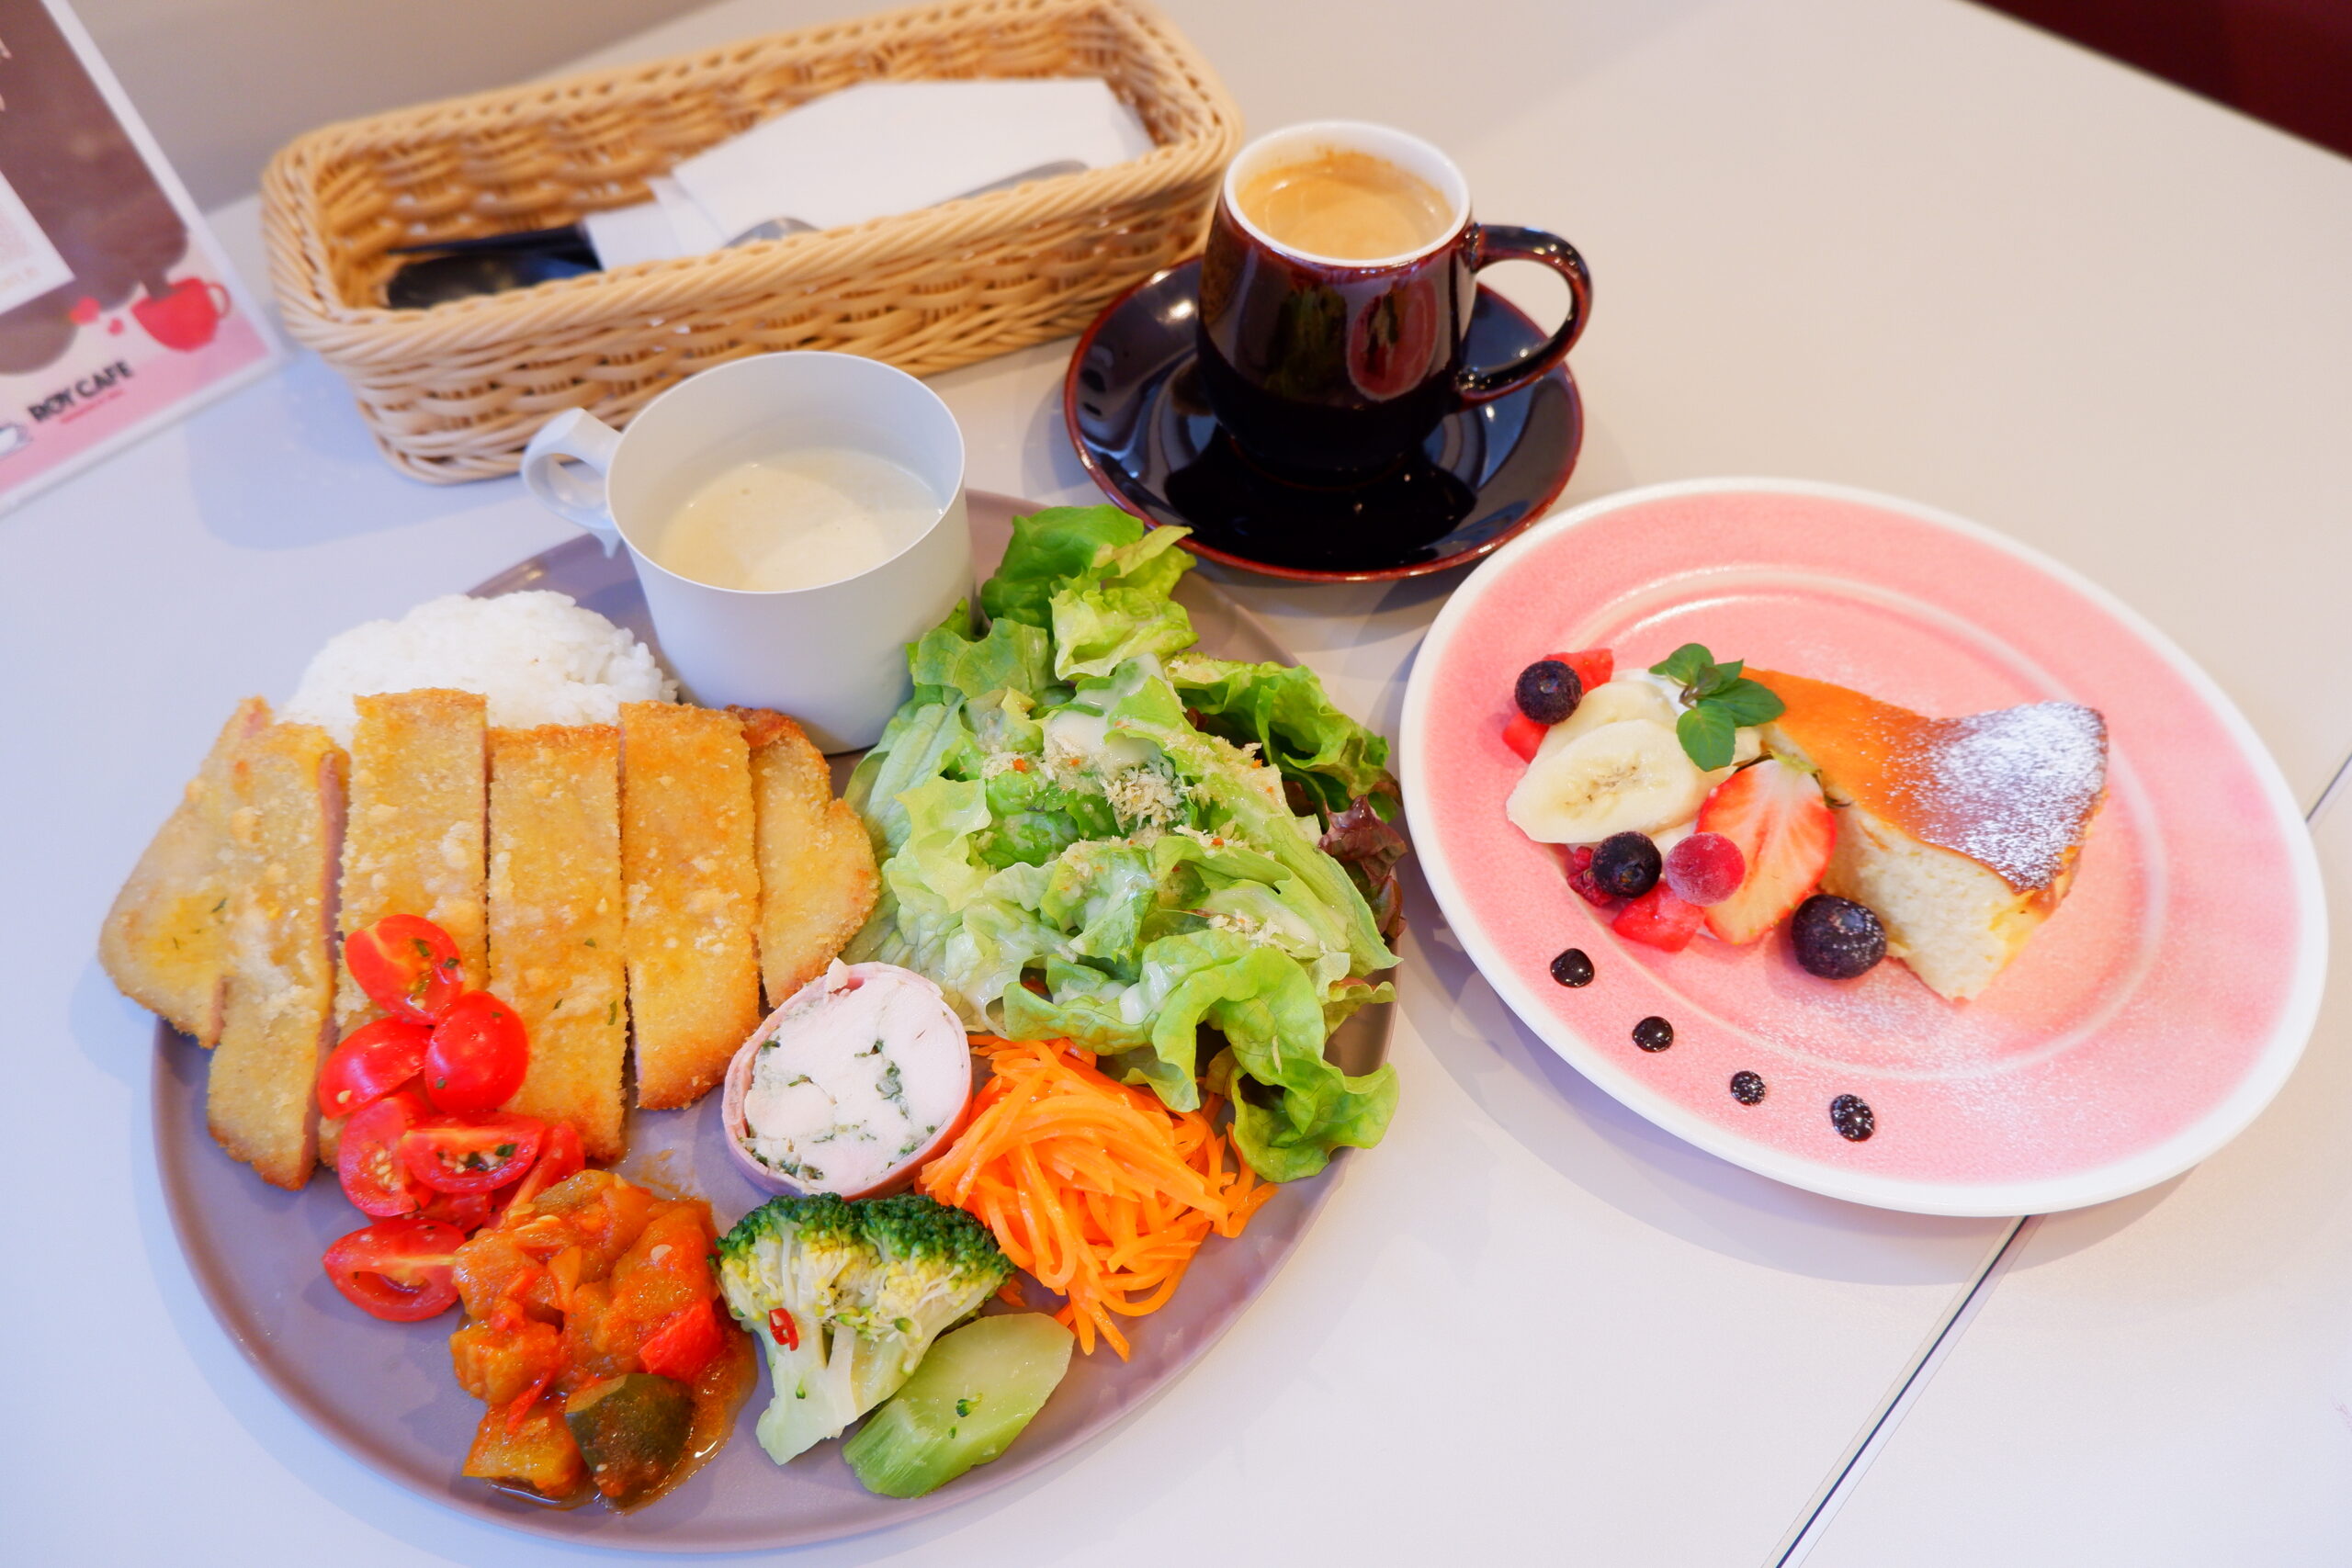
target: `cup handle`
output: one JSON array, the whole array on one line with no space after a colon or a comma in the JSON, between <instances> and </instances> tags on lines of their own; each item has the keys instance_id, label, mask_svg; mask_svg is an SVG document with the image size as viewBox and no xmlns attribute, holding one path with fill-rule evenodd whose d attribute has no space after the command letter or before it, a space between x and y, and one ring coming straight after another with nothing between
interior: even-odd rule
<instances>
[{"instance_id":1,"label":"cup handle","mask_svg":"<svg viewBox=\"0 0 2352 1568\"><path fill-rule=\"evenodd\" d=\"M599 538L608 558L620 539L605 491L605 479L621 438L618 433L583 409L571 409L551 418L529 439L521 470L526 486L544 506ZM574 459L595 476L588 480L565 464L566 458Z\"/></svg>"},{"instance_id":2,"label":"cup handle","mask_svg":"<svg viewBox=\"0 0 2352 1568\"><path fill-rule=\"evenodd\" d=\"M1490 368L1464 367L1456 374L1456 392L1464 403L1483 403L1521 389L1559 365L1580 337L1589 320L1591 305L1591 281L1588 266L1574 246L1558 236L1538 229L1497 224L1478 226L1472 265L1475 271L1505 260L1531 260L1551 267L1566 280L1571 294L1570 310L1565 321L1543 346L1505 365Z\"/></svg>"},{"instance_id":3,"label":"cup handle","mask_svg":"<svg viewBox=\"0 0 2352 1568\"><path fill-rule=\"evenodd\" d=\"M223 285L216 281L208 280L205 285L211 302L216 319L224 320L229 315L232 305L231 297Z\"/></svg>"}]
</instances>

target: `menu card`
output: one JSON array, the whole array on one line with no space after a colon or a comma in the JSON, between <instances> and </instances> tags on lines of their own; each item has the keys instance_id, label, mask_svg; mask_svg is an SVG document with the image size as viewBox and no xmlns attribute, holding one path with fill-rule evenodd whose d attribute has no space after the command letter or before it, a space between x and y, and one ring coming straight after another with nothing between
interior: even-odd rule
<instances>
[{"instance_id":1,"label":"menu card","mask_svg":"<svg viewBox=\"0 0 2352 1568\"><path fill-rule=\"evenodd\" d=\"M176 179L64 0L0 0L0 513L30 493L273 366L280 351Z\"/></svg>"}]
</instances>

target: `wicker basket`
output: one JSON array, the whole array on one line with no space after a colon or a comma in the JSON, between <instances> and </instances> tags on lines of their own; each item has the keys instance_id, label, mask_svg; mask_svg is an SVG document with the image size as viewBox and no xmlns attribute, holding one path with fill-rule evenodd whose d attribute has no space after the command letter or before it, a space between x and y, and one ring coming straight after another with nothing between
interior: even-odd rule
<instances>
[{"instance_id":1,"label":"wicker basket","mask_svg":"<svg viewBox=\"0 0 2352 1568\"><path fill-rule=\"evenodd\" d=\"M680 378L725 360L781 349L831 348L883 359L918 375L935 372L1077 330L1119 289L1197 247L1222 170L1239 142L1239 115L1207 66L1170 26L1137 0L964 0L741 42L716 51L421 107L317 130L281 151L264 176L265 220L275 294L290 333L345 376L385 456L406 473L442 483L513 473L526 440L551 413L580 406L619 424ZM644 200L648 176L807 99L864 80L1100 75L1136 111L1157 145L1140 159L854 225L402 311L380 304L399 244L569 223L588 212Z\"/></svg>"}]
</instances>

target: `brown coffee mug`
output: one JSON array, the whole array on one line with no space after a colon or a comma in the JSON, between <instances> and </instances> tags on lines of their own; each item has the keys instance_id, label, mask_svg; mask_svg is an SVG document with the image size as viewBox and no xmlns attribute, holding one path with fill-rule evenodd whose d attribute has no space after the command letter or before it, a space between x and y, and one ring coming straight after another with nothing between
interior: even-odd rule
<instances>
[{"instance_id":1,"label":"brown coffee mug","mask_svg":"<svg viewBox=\"0 0 2352 1568\"><path fill-rule=\"evenodd\" d=\"M1465 179L1436 147L1394 129L1363 122L1322 120L1272 132L1244 148L1229 167L1215 210L1201 268L1198 329L1202 388L1218 422L1248 457L1277 474L1308 482L1348 482L1379 473L1410 455L1447 414L1521 389L1559 365L1585 329L1592 305L1589 271L1569 242L1542 230L1473 222ZM1435 236L1400 254L1363 258L1320 254L1278 239L1246 209L1240 195L1260 175L1319 159L1361 154L1401 170L1446 209L1430 221ZM1566 281L1572 297L1567 319L1544 344L1510 364L1466 367L1461 361L1480 269L1504 260L1531 260L1550 266Z\"/></svg>"}]
</instances>

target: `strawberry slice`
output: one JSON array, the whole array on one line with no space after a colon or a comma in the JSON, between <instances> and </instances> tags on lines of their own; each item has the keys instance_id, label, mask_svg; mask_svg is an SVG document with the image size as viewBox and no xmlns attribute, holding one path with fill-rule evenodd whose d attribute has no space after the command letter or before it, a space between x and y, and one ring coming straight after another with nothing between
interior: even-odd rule
<instances>
[{"instance_id":1,"label":"strawberry slice","mask_svg":"<svg viewBox=\"0 0 2352 1568\"><path fill-rule=\"evenodd\" d=\"M1545 659L1565 663L1578 676L1583 692L1589 692L1610 681L1613 674L1613 650L1603 648L1577 652L1554 652L1544 655Z\"/></svg>"},{"instance_id":2,"label":"strawberry slice","mask_svg":"<svg viewBox=\"0 0 2352 1568\"><path fill-rule=\"evenodd\" d=\"M1548 727L1522 714L1514 713L1504 727L1502 736L1505 745L1523 761L1532 761L1548 730Z\"/></svg>"},{"instance_id":3,"label":"strawberry slice","mask_svg":"<svg viewBox=\"0 0 2352 1568\"><path fill-rule=\"evenodd\" d=\"M1742 852L1747 868L1746 878L1729 897L1704 909L1705 920L1713 936L1735 944L1753 943L1790 913L1815 890L1831 858L1838 826L1814 773L1775 755L1736 773L1714 790L1701 808L1697 829L1728 838Z\"/></svg>"},{"instance_id":4,"label":"strawberry slice","mask_svg":"<svg viewBox=\"0 0 2352 1568\"><path fill-rule=\"evenodd\" d=\"M1612 920L1611 929L1623 939L1676 953L1687 946L1709 914L1708 908L1689 903L1675 895L1661 879L1651 890L1628 903Z\"/></svg>"},{"instance_id":5,"label":"strawberry slice","mask_svg":"<svg viewBox=\"0 0 2352 1568\"><path fill-rule=\"evenodd\" d=\"M1613 671L1613 652L1606 648L1580 652L1546 653L1543 658L1567 664L1578 677L1583 692L1589 692L1611 680ZM1515 710L1504 726L1502 738L1507 747L1523 761L1532 761L1550 728Z\"/></svg>"}]
</instances>

